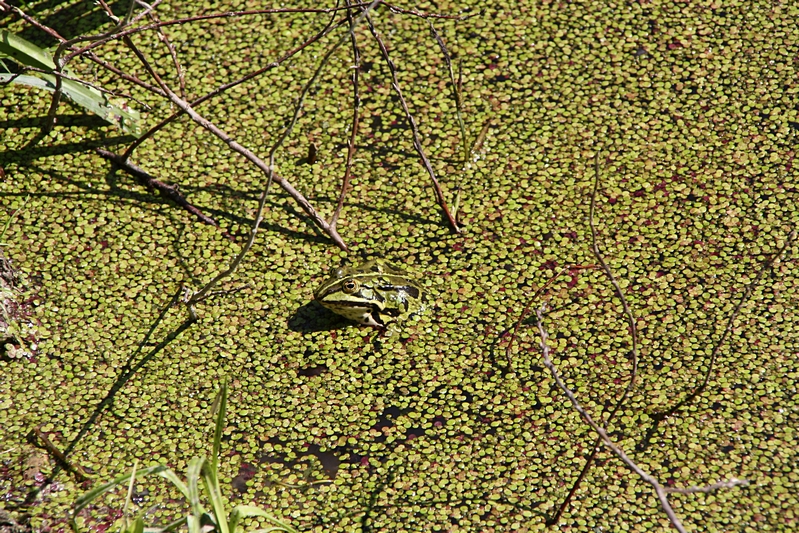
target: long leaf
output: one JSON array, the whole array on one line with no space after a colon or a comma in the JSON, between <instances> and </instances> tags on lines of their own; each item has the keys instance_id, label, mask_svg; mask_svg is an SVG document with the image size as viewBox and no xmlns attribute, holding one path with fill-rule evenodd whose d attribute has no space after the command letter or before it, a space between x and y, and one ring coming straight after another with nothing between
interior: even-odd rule
<instances>
[{"instance_id":1,"label":"long leaf","mask_svg":"<svg viewBox=\"0 0 799 533\"><path fill-rule=\"evenodd\" d=\"M202 473L204 483L208 492L219 533L229 533L227 515L224 502L218 480L218 472L214 470L215 465L212 462L206 461Z\"/></svg>"},{"instance_id":2,"label":"long leaf","mask_svg":"<svg viewBox=\"0 0 799 533\"><path fill-rule=\"evenodd\" d=\"M121 485L125 485L130 479L134 472L132 472L120 476L108 483L92 489L76 499L73 509L73 518L84 508L101 495ZM143 477L147 475L155 473L159 474L169 469L163 465L157 465L135 471L135 475L139 477Z\"/></svg>"},{"instance_id":3,"label":"long leaf","mask_svg":"<svg viewBox=\"0 0 799 533\"><path fill-rule=\"evenodd\" d=\"M226 379L224 379L221 386L216 399L215 404L217 408L215 428L211 461L213 466L213 470L216 474L218 470L218 460L221 444L221 439L225 421L227 396L228 388Z\"/></svg>"},{"instance_id":4,"label":"long leaf","mask_svg":"<svg viewBox=\"0 0 799 533\"><path fill-rule=\"evenodd\" d=\"M191 515L188 520L189 533L201 533L201 518L204 513L200 500L200 494L199 487L200 477L203 467L207 460L202 457L195 457L189 463L187 470L187 482L189 501L191 509Z\"/></svg>"},{"instance_id":5,"label":"long leaf","mask_svg":"<svg viewBox=\"0 0 799 533\"><path fill-rule=\"evenodd\" d=\"M232 511L230 517L230 533L236 533L236 529L242 519L250 517L262 517L277 527L268 529L271 531L285 531L291 533L297 533L296 529L287 523L280 520L266 511L258 507L247 505L237 505Z\"/></svg>"},{"instance_id":6,"label":"long leaf","mask_svg":"<svg viewBox=\"0 0 799 533\"><path fill-rule=\"evenodd\" d=\"M51 54L44 49L6 30L0 30L0 58L5 57L9 57L25 66L34 67L46 70L55 70L55 64Z\"/></svg>"},{"instance_id":7,"label":"long leaf","mask_svg":"<svg viewBox=\"0 0 799 533\"><path fill-rule=\"evenodd\" d=\"M187 519L186 517L182 517L170 523L162 528L145 528L145 533L171 533L175 531L185 525L186 525Z\"/></svg>"},{"instance_id":8,"label":"long leaf","mask_svg":"<svg viewBox=\"0 0 799 533\"><path fill-rule=\"evenodd\" d=\"M142 132L140 114L132 108L118 106L111 103L104 94L97 90L72 80L62 79L62 93L77 104L97 115L107 122L115 125L125 132L138 138ZM0 82L6 82L40 88L50 91L55 91L55 75L40 73L36 76L22 75L14 77L14 74L0 73Z\"/></svg>"},{"instance_id":9,"label":"long leaf","mask_svg":"<svg viewBox=\"0 0 799 533\"><path fill-rule=\"evenodd\" d=\"M190 501L190 497L189 490L186 484L170 469L163 470L157 474L171 482L178 488L186 499Z\"/></svg>"},{"instance_id":10,"label":"long leaf","mask_svg":"<svg viewBox=\"0 0 799 533\"><path fill-rule=\"evenodd\" d=\"M120 106L111 103L106 96L95 88L73 80L62 79L62 91L65 96L82 107L99 116L104 120L115 125L127 133L136 137L142 134L140 114L135 110L124 105ZM8 57L27 67L35 67L52 73L55 69L55 63L50 52L6 30L0 30L0 58ZM0 83L11 83L55 91L56 75L48 73L39 73L35 76L27 75L16 75L12 73L0 73Z\"/></svg>"},{"instance_id":11,"label":"long leaf","mask_svg":"<svg viewBox=\"0 0 799 533\"><path fill-rule=\"evenodd\" d=\"M131 523L127 529L127 533L144 533L144 524L142 516L137 516L135 520Z\"/></svg>"}]
</instances>

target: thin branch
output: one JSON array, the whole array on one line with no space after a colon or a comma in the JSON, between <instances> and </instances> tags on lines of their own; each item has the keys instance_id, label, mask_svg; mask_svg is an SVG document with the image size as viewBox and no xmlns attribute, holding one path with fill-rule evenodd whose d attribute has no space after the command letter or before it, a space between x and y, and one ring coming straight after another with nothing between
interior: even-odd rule
<instances>
[{"instance_id":1,"label":"thin branch","mask_svg":"<svg viewBox=\"0 0 799 533\"><path fill-rule=\"evenodd\" d=\"M755 278L746 288L740 300L732 312L727 321L725 328L721 337L712 350L707 370L701 384L696 387L685 399L680 402L673 408L668 411L671 412L688 403L705 389L710 379L719 352L721 347L726 341L733 329L734 322L738 317L742 308L749 299L754 289L760 282L763 278L765 274L784 253L789 246L796 240L797 235L797 231L793 230L789 234L783 246L766 261Z\"/></svg>"},{"instance_id":2,"label":"thin branch","mask_svg":"<svg viewBox=\"0 0 799 533\"><path fill-rule=\"evenodd\" d=\"M681 533L687 533L673 509L668 501L667 492L657 479L645 472L619 447L611 440L603 427L599 426L577 400L574 394L564 383L550 357L550 350L547 343L548 335L542 323L544 308L536 311L537 322L544 364L550 372L559 388L565 393L574 408L584 420L598 435L600 440L618 457L623 461L625 465L639 476L642 480L651 485L654 489L663 509L674 527Z\"/></svg>"},{"instance_id":3,"label":"thin branch","mask_svg":"<svg viewBox=\"0 0 799 533\"><path fill-rule=\"evenodd\" d=\"M186 84L183 70L180 62L178 58L177 52L168 35L163 28L158 28L158 32L162 41L168 49L174 65L179 82L180 90L180 94L182 98L186 99ZM148 17L157 23L160 19L156 13L151 12Z\"/></svg>"},{"instance_id":4,"label":"thin branch","mask_svg":"<svg viewBox=\"0 0 799 533\"><path fill-rule=\"evenodd\" d=\"M36 442L32 437L36 437L40 445L64 468L75 475L76 479L80 482L84 482L92 478L81 465L69 461L66 455L56 446L50 440L40 427L35 427L30 433L28 437L29 441L35 444Z\"/></svg>"},{"instance_id":5,"label":"thin branch","mask_svg":"<svg viewBox=\"0 0 799 533\"><path fill-rule=\"evenodd\" d=\"M110 161L136 178L139 183L149 189L153 189L158 190L161 195L174 202L187 211L195 216L201 221L212 226L218 227L218 223L213 218L206 215L196 207L187 201L176 186L169 185L162 182L155 178L139 167L125 160L123 157L100 148L95 150L100 156Z\"/></svg>"},{"instance_id":6,"label":"thin branch","mask_svg":"<svg viewBox=\"0 0 799 533\"><path fill-rule=\"evenodd\" d=\"M351 8L345 7L343 8L280 8L230 12L195 16L159 22L125 30L114 35L109 36L100 41L94 42L81 49L75 50L71 53L68 59L78 55L81 55L110 41L129 36L133 34L174 25L181 25L193 22L223 18L232 18L265 14L296 13L310 13L327 14ZM352 8L364 7L371 4L367 2L358 4L352 6Z\"/></svg>"},{"instance_id":7,"label":"thin branch","mask_svg":"<svg viewBox=\"0 0 799 533\"><path fill-rule=\"evenodd\" d=\"M254 242L258 229L263 217L263 212L267 196L272 182L276 182L288 192L287 187L294 190L289 183L278 176L274 171L274 161L276 152L283 143L293 128L299 115L306 94L321 72L335 50L344 42L344 37L332 47L321 61L313 77L305 87L298 101L292 120L270 151L268 166L253 154L233 141L226 141L230 147L241 153L265 172L268 178L266 186L260 197L258 209L250 234L248 241L226 270L216 276L198 292L186 299L186 304L192 317L196 316L195 305L209 296L211 290L218 282L232 274L236 270ZM292 195L319 227L325 230L342 250L347 250L346 245L338 234L335 227L327 224L313 209L311 205L295 190L296 196ZM170 94L170 99L189 114L196 121L217 135L225 135L218 128L200 116L184 102L180 101L175 94ZM378 4L380 0L375 0L364 11L355 22L360 21L364 16L368 16L368 11Z\"/></svg>"},{"instance_id":8,"label":"thin branch","mask_svg":"<svg viewBox=\"0 0 799 533\"><path fill-rule=\"evenodd\" d=\"M401 8L387 2L383 2L392 13L401 14L407 14L427 19L430 18L456 20L466 20L478 16L482 14L482 10L470 15L449 15L433 13L427 13L405 8Z\"/></svg>"},{"instance_id":9,"label":"thin branch","mask_svg":"<svg viewBox=\"0 0 799 533\"><path fill-rule=\"evenodd\" d=\"M598 242L595 222L596 200L600 179L599 154L597 152L595 160L595 177L590 204L589 223L591 232L592 250L596 258L612 285L621 303L628 325L631 338L631 349L630 354L632 361L632 373L622 396L606 418L605 424L609 424L617 411L636 384L639 358L638 349L638 331L635 318L628 304L627 299L612 271L605 261Z\"/></svg>"},{"instance_id":10,"label":"thin branch","mask_svg":"<svg viewBox=\"0 0 799 533\"><path fill-rule=\"evenodd\" d=\"M627 321L632 344L630 353L632 361L632 370L630 378L621 396L616 402L606 417L604 424L608 427L618 411L636 384L638 372L638 332L635 318L629 306L625 295L610 268L605 261L599 246L595 222L596 202L597 193L600 181L599 152L596 153L595 160L595 179L590 201L589 223L591 232L592 250L597 260L613 287L622 305L624 315ZM599 450L599 438L597 438L591 448L591 452L587 459L580 473L573 484L566 497L550 520L549 524L555 524L559 521L592 465Z\"/></svg>"},{"instance_id":11,"label":"thin branch","mask_svg":"<svg viewBox=\"0 0 799 533\"><path fill-rule=\"evenodd\" d=\"M749 485L748 481L735 478L705 486L699 487L695 486L686 488L667 488L662 486L655 477L647 473L642 469L618 446L609 437L605 429L597 424L590 415L581 405L574 394L564 383L551 359L550 350L547 343L548 334L543 325L544 307L536 310L537 325L540 337L540 343L544 364L555 380L557 385L568 397L574 408L599 436L599 440L603 443L635 473L644 481L651 485L654 489L663 509L674 527L679 531L684 533L685 529L668 501L668 493L692 494L697 493L706 493L725 488L731 488Z\"/></svg>"},{"instance_id":12,"label":"thin branch","mask_svg":"<svg viewBox=\"0 0 799 533\"><path fill-rule=\"evenodd\" d=\"M307 47L328 34L333 30L346 23L347 19L345 18L334 24L332 18L321 31L314 36L288 52L276 60L230 83L223 85L195 100L190 103L191 108L196 108L205 102L227 90L259 76L264 73L279 66L284 62L303 50ZM184 114L184 111L181 109L176 112L153 127L133 142L124 153L122 157L129 158L135 149L148 139L153 136L159 131Z\"/></svg>"},{"instance_id":13,"label":"thin branch","mask_svg":"<svg viewBox=\"0 0 799 533\"><path fill-rule=\"evenodd\" d=\"M142 64L153 79L154 79L161 89L164 92L168 95L173 93L155 70L154 68L139 49L132 41L130 37L126 36L121 39L125 44L139 59Z\"/></svg>"},{"instance_id":14,"label":"thin branch","mask_svg":"<svg viewBox=\"0 0 799 533\"><path fill-rule=\"evenodd\" d=\"M457 224L448 207L439 183L431 164L424 151L417 125L404 98L398 81L396 68L390 57L385 44L376 29L370 16L366 15L369 28L379 47L382 55L390 71L392 78L392 85L400 101L411 129L413 136L413 144L423 164L431 179L437 201L444 213L449 223L452 230L457 233L460 233L460 229Z\"/></svg>"},{"instance_id":15,"label":"thin branch","mask_svg":"<svg viewBox=\"0 0 799 533\"><path fill-rule=\"evenodd\" d=\"M125 72L92 53L88 53L86 57L93 62L115 74L121 78L130 82L148 91L161 97L166 98L167 96L161 89Z\"/></svg>"},{"instance_id":16,"label":"thin branch","mask_svg":"<svg viewBox=\"0 0 799 533\"><path fill-rule=\"evenodd\" d=\"M303 109L305 99L313 86L314 86L324 70L328 65L331 58L336 51L345 41L347 37L343 37L337 41L329 48L320 61L310 80L304 86L298 98L291 118L287 126L269 151L269 166L271 169L274 165L276 152L281 148L292 131Z\"/></svg>"},{"instance_id":17,"label":"thin branch","mask_svg":"<svg viewBox=\"0 0 799 533\"><path fill-rule=\"evenodd\" d=\"M745 486L749 485L749 481L744 479L731 478L730 480L718 482L707 486L698 487L700 486L694 486L686 488L664 488L667 493L689 494L700 493L709 493L721 489L728 489L740 486Z\"/></svg>"},{"instance_id":18,"label":"thin branch","mask_svg":"<svg viewBox=\"0 0 799 533\"><path fill-rule=\"evenodd\" d=\"M10 4L2 0L0 0L0 6L5 10L14 11L27 22L49 35L60 42L66 41L66 39L53 29L39 22L16 6Z\"/></svg>"},{"instance_id":19,"label":"thin branch","mask_svg":"<svg viewBox=\"0 0 799 533\"><path fill-rule=\"evenodd\" d=\"M349 141L344 176L342 180L341 190L336 208L330 220L330 225L335 228L344 204L344 200L349 187L353 157L356 149L355 143L359 126L359 111L360 105L359 86L360 54L355 33L355 24L350 10L347 14L350 25L349 31L353 57L352 77L353 95L353 113L351 125L351 133ZM347 5L351 4L348 0Z\"/></svg>"},{"instance_id":20,"label":"thin branch","mask_svg":"<svg viewBox=\"0 0 799 533\"><path fill-rule=\"evenodd\" d=\"M269 193L269 186L272 181L268 181L266 188L262 191L259 201L257 212L247 241L240 251L226 269L218 274L202 288L194 294L188 293L184 301L188 309L191 318L196 320L197 316L195 305L216 294L212 290L217 284L235 272L253 245L263 218L263 214L267 197Z\"/></svg>"},{"instance_id":21,"label":"thin branch","mask_svg":"<svg viewBox=\"0 0 799 533\"><path fill-rule=\"evenodd\" d=\"M468 163L470 156L466 131L463 119L462 106L462 79L460 69L458 81L456 81L452 65L451 56L442 38L437 31L431 20L429 23L431 32L443 54L445 62L447 66L454 99L456 106L456 113L461 134L461 142L463 154L464 164Z\"/></svg>"},{"instance_id":22,"label":"thin branch","mask_svg":"<svg viewBox=\"0 0 799 533\"><path fill-rule=\"evenodd\" d=\"M505 354L509 367L512 361L511 356L512 347L515 341L518 336L518 332L524 320L527 316L533 303L535 303L541 294L553 284L560 276L569 271L591 269L597 268L597 265L571 265L563 268L552 276L548 281L533 293L528 300L522 312L517 320L505 350Z\"/></svg>"}]
</instances>

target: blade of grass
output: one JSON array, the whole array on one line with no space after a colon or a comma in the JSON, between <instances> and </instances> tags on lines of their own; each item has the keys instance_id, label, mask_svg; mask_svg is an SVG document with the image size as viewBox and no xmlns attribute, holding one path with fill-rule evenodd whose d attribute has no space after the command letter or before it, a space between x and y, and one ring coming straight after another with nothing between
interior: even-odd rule
<instances>
[{"instance_id":1,"label":"blade of grass","mask_svg":"<svg viewBox=\"0 0 799 533\"><path fill-rule=\"evenodd\" d=\"M187 500L190 500L190 495L188 486L170 469L164 467L164 471L157 472L157 474L166 479L170 481L183 495Z\"/></svg>"},{"instance_id":2,"label":"blade of grass","mask_svg":"<svg viewBox=\"0 0 799 533\"><path fill-rule=\"evenodd\" d=\"M227 385L227 380L225 379L222 384L215 400L216 414L215 428L212 451L211 464L214 473L218 472L218 458L220 450L222 434L224 427L226 412L227 394L228 390Z\"/></svg>"},{"instance_id":3,"label":"blade of grass","mask_svg":"<svg viewBox=\"0 0 799 533\"><path fill-rule=\"evenodd\" d=\"M52 92L56 90L58 82L54 73L56 66L52 55L46 50L6 30L0 30L0 58L5 57L11 58L26 67L31 67L47 71L36 76L0 73L0 82L17 84L45 89ZM70 79L60 78L62 93L78 105L134 136L141 136L141 120L138 112L126 106L122 107L112 104L102 92L94 88Z\"/></svg>"},{"instance_id":4,"label":"blade of grass","mask_svg":"<svg viewBox=\"0 0 799 533\"><path fill-rule=\"evenodd\" d=\"M144 524L142 516L137 516L135 520L132 522L131 527L129 527L125 530L129 533L144 533Z\"/></svg>"},{"instance_id":5,"label":"blade of grass","mask_svg":"<svg viewBox=\"0 0 799 533\"><path fill-rule=\"evenodd\" d=\"M238 505L232 511L230 517L230 533L236 533L236 529L243 518L260 517L264 518L269 522L276 527L258 531L283 531L291 533L299 531L287 523L280 520L271 514L260 508L248 505Z\"/></svg>"},{"instance_id":6,"label":"blade of grass","mask_svg":"<svg viewBox=\"0 0 799 533\"><path fill-rule=\"evenodd\" d=\"M133 472L124 474L105 484L94 488L77 498L73 507L72 514L72 519L83 509L99 496L121 485L125 485L135 473ZM169 469L163 465L158 465L139 470L135 474L141 477L151 474L160 474Z\"/></svg>"},{"instance_id":7,"label":"blade of grass","mask_svg":"<svg viewBox=\"0 0 799 533\"><path fill-rule=\"evenodd\" d=\"M202 471L202 478L208 494L217 526L218 533L229 533L227 515L225 508L225 503L221 493L221 489L218 482L218 472L214 470L211 462L206 461L203 466Z\"/></svg>"},{"instance_id":8,"label":"blade of grass","mask_svg":"<svg viewBox=\"0 0 799 533\"><path fill-rule=\"evenodd\" d=\"M200 478L203 467L207 460L202 457L195 457L189 463L187 470L187 476L188 498L191 510L191 514L188 518L188 525L189 533L201 533L201 518L205 513L200 501L200 495L199 486Z\"/></svg>"},{"instance_id":9,"label":"blade of grass","mask_svg":"<svg viewBox=\"0 0 799 533\"><path fill-rule=\"evenodd\" d=\"M130 527L128 515L130 505L132 497L133 490L135 483L135 478L138 465L138 460L134 460L134 463L130 477L127 493L123 509L123 514L122 518L124 526L124 530L128 531Z\"/></svg>"},{"instance_id":10,"label":"blade of grass","mask_svg":"<svg viewBox=\"0 0 799 533\"><path fill-rule=\"evenodd\" d=\"M171 533L177 530L182 527L186 524L186 517L182 517L161 528L147 528L147 531L154 530L158 533Z\"/></svg>"},{"instance_id":11,"label":"blade of grass","mask_svg":"<svg viewBox=\"0 0 799 533\"><path fill-rule=\"evenodd\" d=\"M55 70L55 64L51 54L44 49L22 38L7 30L0 30L0 58L5 57L11 58L23 65L49 70Z\"/></svg>"}]
</instances>

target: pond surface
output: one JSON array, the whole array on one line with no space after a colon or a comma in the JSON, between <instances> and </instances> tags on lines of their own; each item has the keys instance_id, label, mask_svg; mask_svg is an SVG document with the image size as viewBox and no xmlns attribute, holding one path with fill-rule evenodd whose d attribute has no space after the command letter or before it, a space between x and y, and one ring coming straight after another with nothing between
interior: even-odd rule
<instances>
[{"instance_id":1,"label":"pond surface","mask_svg":"<svg viewBox=\"0 0 799 533\"><path fill-rule=\"evenodd\" d=\"M99 484L139 464L164 463L181 473L193 456L210 454L215 391L224 378L231 387L220 464L223 488L232 502L259 505L304 531L542 531L584 466L595 438L543 365L535 311L545 305L544 323L555 366L589 414L604 421L633 376L632 337L620 300L602 267L568 271L533 298L563 267L600 265L592 247L589 213L597 166L600 174L594 218L598 247L634 316L638 336L636 385L608 426L611 438L664 485L682 487L746 478L750 486L669 498L688 530L796 530L797 475L797 243L789 238L798 218L793 161L799 135L796 8L767 2L694 4L655 1L635 3L515 2L512 7L491 6L468 20L431 19L462 71L463 119L471 155L466 162L446 63L425 19L380 8L373 21L386 41L427 152L450 207L457 203L461 234L449 230L415 150L386 65L366 26L359 27L361 117L351 185L337 229L350 250L342 253L280 188L273 187L254 246L220 293L197 306L198 321L185 327L186 307L168 305L184 286L197 290L230 263L248 237L265 175L185 116L140 146L133 162L166 183L178 184L186 199L221 224L214 229L110 166L93 148L123 152L131 139L68 103L60 105L58 127L40 139L37 119L47 114L48 94L17 86L2 88L0 226L14 216L1 242L19 275L17 299L28 352L14 348L0 359L0 505L36 531L62 531L71 503L93 483L81 483L27 439L36 427ZM336 209L353 113L349 42L334 53L276 161L277 169L327 218ZM197 96L268 63L323 27L328 16L280 14L197 22L165 29L179 50L188 93ZM380 256L402 265L428 294L427 310L394 336L357 326L311 302L313 291L335 266ZM333 41L322 40L291 61L202 105L198 111L263 158L286 125L297 98ZM671 531L652 489L603 449L561 519L561 528L582 531ZM151 524L189 512L178 496L153 478L137 485L135 502ZM77 2L31 13L70 36L99 30L103 18L75 17ZM122 87L153 107L144 117L149 127L175 110L154 96L118 83L88 62L75 68L100 85ZM126 495L121 491L85 515L85 526L102 531L118 519ZM152 34L136 37L173 87L179 86L168 51ZM126 49L110 46L104 56L145 79L144 69ZM456 14L468 4L444 2L418 8ZM161 20L187 16L181 6L162 3ZM511 332L530 304L509 354ZM35 487L43 489L28 508L21 505ZM214 6L210 13L245 7L234 4ZM3 27L22 32L22 24L8 19ZM708 374L707 386L686 402Z\"/></svg>"}]
</instances>

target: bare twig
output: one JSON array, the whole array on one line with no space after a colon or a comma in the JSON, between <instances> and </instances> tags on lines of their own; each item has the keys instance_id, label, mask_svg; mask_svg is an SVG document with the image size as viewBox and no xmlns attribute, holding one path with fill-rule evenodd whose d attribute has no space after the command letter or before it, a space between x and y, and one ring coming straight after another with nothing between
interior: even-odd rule
<instances>
[{"instance_id":1,"label":"bare twig","mask_svg":"<svg viewBox=\"0 0 799 533\"><path fill-rule=\"evenodd\" d=\"M743 479L731 478L731 479L700 487L696 486L685 488L664 488L667 493L691 494L698 493L709 493L721 489L725 489L733 488L737 486L747 486L750 481Z\"/></svg>"},{"instance_id":2,"label":"bare twig","mask_svg":"<svg viewBox=\"0 0 799 533\"><path fill-rule=\"evenodd\" d=\"M793 230L788 235L782 247L767 260L763 263L762 267L755 278L746 288L740 300L730 315L728 319L721 337L712 350L705 374L701 383L679 403L668 411L672 413L690 401L703 391L706 387L712 374L718 354L722 345L725 343L733 328L734 322L738 317L742 308L749 299L754 289L764 277L766 272L771 269L775 262L783 255L786 250L797 238L797 231Z\"/></svg>"},{"instance_id":3,"label":"bare twig","mask_svg":"<svg viewBox=\"0 0 799 533\"><path fill-rule=\"evenodd\" d=\"M112 162L136 178L139 183L149 189L153 189L158 190L161 195L171 200L206 224L218 227L218 223L213 218L206 215L196 207L187 201L176 186L169 185L162 182L155 178L139 167L125 160L123 157L100 148L95 150L100 156Z\"/></svg>"},{"instance_id":4,"label":"bare twig","mask_svg":"<svg viewBox=\"0 0 799 533\"><path fill-rule=\"evenodd\" d=\"M630 379L621 397L606 418L606 424L610 422L619 408L636 384L639 358L638 349L638 331L635 318L628 304L627 299L612 271L605 261L598 242L595 222L596 198L600 181L599 162L599 152L595 159L595 179L590 202L589 222L591 233L592 250L596 258L612 285L621 303L624 315L628 323L631 345L630 353L632 368Z\"/></svg>"},{"instance_id":5,"label":"bare twig","mask_svg":"<svg viewBox=\"0 0 799 533\"><path fill-rule=\"evenodd\" d=\"M219 282L233 274L237 269L253 245L263 218L263 213L269 192L269 187L270 181L262 192L259 201L258 207L254 221L251 227L250 234L247 241L242 249L231 262L225 270L219 273L203 287L195 293L187 293L184 302L188 308L191 319L196 320L197 316L195 306L209 297L215 294L212 290Z\"/></svg>"},{"instance_id":6,"label":"bare twig","mask_svg":"<svg viewBox=\"0 0 799 533\"><path fill-rule=\"evenodd\" d=\"M598 262L605 273L622 305L624 315L627 321L632 344L630 354L632 362L632 371L628 382L621 396L610 410L605 418L604 425L609 426L617 412L635 386L638 373L638 333L636 321L625 296L612 271L605 261L598 242L595 223L596 197L600 181L599 162L599 151L595 157L595 178L590 203L589 223L591 232L592 244L592 250ZM582 482L585 476L592 466L599 448L599 437L591 447L591 452L577 478L573 484L566 497L550 520L549 524L556 524L569 505L571 500Z\"/></svg>"},{"instance_id":7,"label":"bare twig","mask_svg":"<svg viewBox=\"0 0 799 533\"><path fill-rule=\"evenodd\" d=\"M60 42L66 41L66 39L53 29L39 22L16 6L10 4L2 0L0 0L0 6L5 10L14 11L27 22L54 38Z\"/></svg>"},{"instance_id":8,"label":"bare twig","mask_svg":"<svg viewBox=\"0 0 799 533\"><path fill-rule=\"evenodd\" d=\"M407 14L427 19L432 18L439 19L462 20L466 20L480 15L483 11L479 11L473 14L467 15L450 15L434 13L427 13L405 8L401 8L383 1L383 4L387 6L391 12L398 14Z\"/></svg>"},{"instance_id":9,"label":"bare twig","mask_svg":"<svg viewBox=\"0 0 799 533\"><path fill-rule=\"evenodd\" d=\"M334 29L347 22L346 17L334 24L332 18L323 29L311 38L305 41L276 60L232 82L223 85L195 100L190 103L191 108L196 108L203 103L220 94L234 87L257 77L266 72L279 66L284 62L303 50L307 47L325 36ZM150 129L132 143L122 156L128 159L135 149L148 139L153 136L159 131L184 114L184 110L180 109Z\"/></svg>"},{"instance_id":10,"label":"bare twig","mask_svg":"<svg viewBox=\"0 0 799 533\"><path fill-rule=\"evenodd\" d=\"M317 225L330 236L337 245L346 251L347 247L335 229L331 227L314 209L307 199L288 182L273 171L275 153L295 124L301 105L301 100L292 122L270 152L269 163L267 164L252 152L238 143L214 124L200 115L186 102L171 90L155 71L141 51L126 36L124 40L141 61L145 68L167 94L172 102L186 113L194 121L226 143L232 150L238 152L264 172L267 177L267 183L260 197L258 210L247 243L226 269L215 277L197 293L186 298L186 303L192 318L196 318L194 305L203 300L217 283L235 272L252 245L263 217L264 207L272 181L278 183L300 206Z\"/></svg>"},{"instance_id":11,"label":"bare twig","mask_svg":"<svg viewBox=\"0 0 799 533\"><path fill-rule=\"evenodd\" d=\"M42 448L46 450L61 466L74 475L79 482L88 481L91 477L80 464L69 462L67 457L58 447L54 445L40 427L36 427L30 432L29 439L32 443L37 444L33 437L35 437Z\"/></svg>"},{"instance_id":12,"label":"bare twig","mask_svg":"<svg viewBox=\"0 0 799 533\"><path fill-rule=\"evenodd\" d=\"M674 527L682 533L687 532L668 501L668 493L692 494L701 492L705 493L724 488L733 488L737 486L746 486L749 481L733 478L729 480L702 487L676 488L664 488L655 477L647 473L642 469L617 445L610 438L605 429L595 422L589 413L581 406L573 392L564 383L551 359L551 352L547 343L548 334L543 325L543 316L545 309L542 307L536 311L537 325L540 337L540 343L544 364L550 372L559 388L565 393L574 408L584 420L599 435L599 440L624 462L624 464L644 481L653 487L663 509Z\"/></svg>"},{"instance_id":13,"label":"bare twig","mask_svg":"<svg viewBox=\"0 0 799 533\"><path fill-rule=\"evenodd\" d=\"M625 452L610 439L603 427L599 426L577 400L574 394L564 383L550 357L550 349L547 343L548 335L542 323L544 308L536 310L537 325L540 336L540 343L544 364L550 372L559 388L566 394L573 407L598 435L600 440L634 472L643 480L648 483L654 488L661 505L674 527L681 533L687 533L668 501L666 491L654 477L645 472L627 456Z\"/></svg>"},{"instance_id":14,"label":"bare twig","mask_svg":"<svg viewBox=\"0 0 799 533\"><path fill-rule=\"evenodd\" d=\"M462 80L460 68L458 80L456 81L454 72L452 66L451 56L442 38L437 31L431 20L430 25L431 32L443 54L445 62L447 66L454 99L456 106L456 113L461 134L461 140L463 160L464 164L468 163L470 156L468 146L468 141L462 111Z\"/></svg>"},{"instance_id":15,"label":"bare twig","mask_svg":"<svg viewBox=\"0 0 799 533\"><path fill-rule=\"evenodd\" d=\"M269 167L274 168L275 157L277 150L281 147L292 131L297 121L302 110L305 98L313 85L314 85L324 69L328 64L330 59L337 49L346 41L348 35L352 40L354 37L354 28L363 18L368 16L369 11L379 4L381 0L376 0L364 8L362 12L357 19L353 20L348 10L348 18L351 28L347 36L343 37L333 44L321 59L312 77L304 87L297 101L293 115L287 127L274 144L269 153ZM330 231L337 234L336 226L337 216L331 220L328 226Z\"/></svg>"},{"instance_id":16,"label":"bare twig","mask_svg":"<svg viewBox=\"0 0 799 533\"><path fill-rule=\"evenodd\" d=\"M533 293L528 300L522 312L517 320L505 350L505 355L509 366L512 362L511 355L511 351L516 338L518 337L518 332L532 305L546 289L548 289L560 276L569 271L592 269L597 268L597 265L571 265L563 268L552 276L548 281Z\"/></svg>"},{"instance_id":17,"label":"bare twig","mask_svg":"<svg viewBox=\"0 0 799 533\"><path fill-rule=\"evenodd\" d=\"M133 34L174 25L181 25L193 22L223 18L232 18L265 14L298 13L312 13L327 14L349 9L367 6L371 4L367 2L353 5L352 7L334 8L279 8L229 12L196 16L159 22L125 30L113 35L110 35L99 41L93 42L83 48L75 50L66 58L69 59L77 55L81 55L110 41L127 37Z\"/></svg>"},{"instance_id":18,"label":"bare twig","mask_svg":"<svg viewBox=\"0 0 799 533\"><path fill-rule=\"evenodd\" d=\"M182 98L186 99L186 86L184 73L178 58L177 52L168 35L163 28L158 28L158 32L162 41L168 49L174 65L179 82L180 90L180 94ZM153 12L151 12L148 17L155 22L161 22L157 14Z\"/></svg>"},{"instance_id":19,"label":"bare twig","mask_svg":"<svg viewBox=\"0 0 799 533\"><path fill-rule=\"evenodd\" d=\"M351 133L349 141L344 176L342 180L341 190L336 208L330 220L330 225L335 228L343 206L345 197L348 190L351 174L352 163L355 151L355 143L357 135L359 123L359 110L360 106L359 85L360 55L355 34L355 24L350 10L347 14L350 25L349 31L353 57L352 77L353 95L353 113L351 125ZM351 5L348 0L346 5Z\"/></svg>"},{"instance_id":20,"label":"bare twig","mask_svg":"<svg viewBox=\"0 0 799 533\"><path fill-rule=\"evenodd\" d=\"M366 18L371 32L379 47L382 55L390 71L392 79L392 85L400 101L413 135L413 144L432 182L436 198L447 219L452 230L457 233L461 233L456 221L452 215L448 207L439 183L431 164L424 151L417 125L405 99L398 81L396 68L390 57L385 44L376 29L370 16L367 14Z\"/></svg>"}]
</instances>

